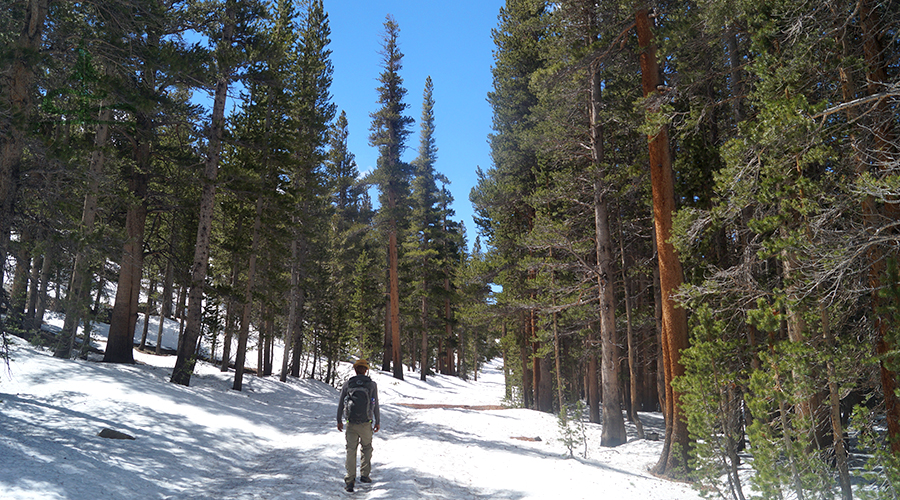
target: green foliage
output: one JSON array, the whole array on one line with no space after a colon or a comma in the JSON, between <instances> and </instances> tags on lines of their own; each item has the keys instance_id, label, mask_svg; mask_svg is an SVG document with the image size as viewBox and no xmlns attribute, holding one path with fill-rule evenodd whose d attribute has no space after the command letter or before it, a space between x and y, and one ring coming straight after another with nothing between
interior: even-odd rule
<instances>
[{"instance_id":1,"label":"green foliage","mask_svg":"<svg viewBox=\"0 0 900 500\"><path fill-rule=\"evenodd\" d=\"M813 364L809 360L815 359L817 353L810 345L798 342L783 341L773 345L770 352L761 351L760 360L765 369L756 370L751 374L747 402L748 409L755 418L747 430L753 454L753 466L755 473L751 480L755 488L762 493L762 498L772 498L784 491L805 492L820 496L832 491L835 485L829 465L823 459L823 455L809 452L809 437L815 432L813 419L808 415L789 413L790 409L807 403L816 389L811 385Z\"/></svg>"},{"instance_id":2,"label":"green foliage","mask_svg":"<svg viewBox=\"0 0 900 500\"><path fill-rule=\"evenodd\" d=\"M894 499L900 497L900 458L891 452L888 441L876 414L867 408L868 402L857 406L853 410L851 431L857 435L860 447L868 451L865 467L861 477L865 480L865 485L857 490L856 495L863 500L871 500Z\"/></svg>"},{"instance_id":3,"label":"green foliage","mask_svg":"<svg viewBox=\"0 0 900 500\"><path fill-rule=\"evenodd\" d=\"M742 392L748 384L746 366L742 363L743 339L728 335L728 326L724 321L716 320L708 305L700 305L693 309L691 346L681 354L686 374L673 382L673 387L682 393L682 405L687 416L689 432L694 445L690 449L692 474L701 493L714 492L724 498L730 495L736 496L741 489L741 481L736 472L740 460L737 453L738 444L743 440ZM727 475L728 495L723 489L722 474Z\"/></svg>"},{"instance_id":4,"label":"green foliage","mask_svg":"<svg viewBox=\"0 0 900 500\"><path fill-rule=\"evenodd\" d=\"M586 431L583 418L584 408L581 400L577 400L574 405L567 407L561 408L558 417L558 423L560 440L567 449L569 458L574 458L574 452L577 447L583 447L582 458L587 458L588 450L586 436Z\"/></svg>"}]
</instances>

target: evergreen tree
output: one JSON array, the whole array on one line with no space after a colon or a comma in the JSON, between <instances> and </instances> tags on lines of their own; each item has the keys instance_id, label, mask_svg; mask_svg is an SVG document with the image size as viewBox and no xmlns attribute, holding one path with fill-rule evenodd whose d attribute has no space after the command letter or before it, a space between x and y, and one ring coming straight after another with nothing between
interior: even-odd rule
<instances>
[{"instance_id":1,"label":"evergreen tree","mask_svg":"<svg viewBox=\"0 0 900 500\"><path fill-rule=\"evenodd\" d=\"M49 0L31 0L16 3L8 17L4 17L0 58L3 62L0 71L0 141L0 215L0 283L4 282L4 274L10 242L10 235L21 173L22 156L30 123L34 119L36 90L35 85L35 69L43 37L44 24L48 9Z\"/></svg>"},{"instance_id":2,"label":"evergreen tree","mask_svg":"<svg viewBox=\"0 0 900 500\"><path fill-rule=\"evenodd\" d=\"M370 144L378 148L379 154L372 180L379 188L380 214L383 229L387 236L388 272L388 313L385 317L390 329L386 331L386 345L391 345L391 355L384 358L392 362L394 378L403 379L400 313L399 239L408 206L410 167L400 159L410 132L409 127L413 122L412 118L403 115L408 105L403 102L406 91L399 73L402 68L402 55L398 43L399 28L393 17L388 15L384 24L385 29L381 54L383 66L378 89L380 109L370 115L372 119ZM385 362L384 371L390 369Z\"/></svg>"},{"instance_id":3,"label":"evergreen tree","mask_svg":"<svg viewBox=\"0 0 900 500\"><path fill-rule=\"evenodd\" d=\"M523 368L522 379L525 406L531 407L537 400L541 361L534 349L537 332L537 318L534 310L523 304L531 301L533 292L527 282L530 274L527 269L515 268L516 263L524 262L528 255L519 241L533 228L535 211L526 198L535 190L537 167L537 153L530 137L536 125L533 109L538 104L538 98L530 87L532 76L543 65L539 46L545 30L543 17L547 8L546 2L534 0L508 0L500 12L498 28L492 32L496 49L493 72L494 84L488 98L493 110L493 134L489 137L493 165L488 172L478 171L479 180L470 197L476 211L476 222L492 251L496 253L496 262L504 271L497 277L504 290L499 299L506 301L520 321L513 330L517 336Z\"/></svg>"},{"instance_id":4,"label":"evergreen tree","mask_svg":"<svg viewBox=\"0 0 900 500\"><path fill-rule=\"evenodd\" d=\"M289 344L294 348L291 364L291 374L299 377L301 326L304 321L303 312L306 306L302 288L310 290L326 290L323 267L327 267L325 249L329 243L326 235L329 222L326 207L328 202L324 186L327 173L323 172L322 165L326 158L325 148L328 142L328 125L335 116L335 105L331 103L330 88L333 70L330 59L330 28L328 18L321 1L313 1L307 7L296 50L298 55L294 72L296 80L292 81L294 106L293 116L297 130L297 142L293 147L294 167L290 173L293 203L291 255L291 283L289 309ZM338 334L332 326L328 330L335 339L329 346L329 366L335 363L339 347ZM326 310L324 305L332 302L322 292L316 298L322 306L315 309Z\"/></svg>"},{"instance_id":5,"label":"evergreen tree","mask_svg":"<svg viewBox=\"0 0 900 500\"><path fill-rule=\"evenodd\" d=\"M191 274L190 294L185 332L179 344L178 354L171 379L174 384L189 385L195 362L196 343L200 334L202 306L209 256L211 225L215 199L216 182L225 127L225 108L228 90L247 57L247 52L255 35L253 25L261 15L261 6L253 0L224 0L209 5L215 19L206 35L215 47L216 68L214 97L208 146L204 170L203 189L200 205L200 214Z\"/></svg>"},{"instance_id":6,"label":"evergreen tree","mask_svg":"<svg viewBox=\"0 0 900 500\"><path fill-rule=\"evenodd\" d=\"M431 366L430 361L429 332L435 332L437 323L435 319L439 283L443 281L438 264L438 250L436 246L442 230L438 203L440 194L437 187L437 181L446 183L446 178L436 173L434 167L437 157L437 149L434 138L434 105L432 80L428 76L423 93L422 116L420 122L420 143L417 158L411 163L414 170L411 186L411 212L409 218L408 239L404 248L404 259L411 262L410 269L414 270L418 284L411 297L418 307L413 307L419 311L417 321L412 322L418 326L411 330L419 332L420 378L424 380Z\"/></svg>"}]
</instances>

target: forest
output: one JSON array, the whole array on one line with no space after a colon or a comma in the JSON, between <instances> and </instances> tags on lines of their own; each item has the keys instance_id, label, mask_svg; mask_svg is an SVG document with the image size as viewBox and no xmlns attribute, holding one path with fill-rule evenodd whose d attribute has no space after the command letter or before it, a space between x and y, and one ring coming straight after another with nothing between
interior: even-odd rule
<instances>
[{"instance_id":1,"label":"forest","mask_svg":"<svg viewBox=\"0 0 900 500\"><path fill-rule=\"evenodd\" d=\"M2 332L51 346L58 357L79 356L90 348L90 322L110 323L105 362L134 363L133 349L160 350L147 328L134 345L137 316L162 315L183 322L171 382L187 386L200 357L234 371L234 390L241 389L249 343L259 352L257 375L310 376L334 383L336 363L363 355L401 379L405 368L469 378L488 358L503 357L508 404L602 424L603 447L625 443L625 418L642 433L639 412L662 412L667 427L655 474L690 481L725 498L900 498L900 403L898 389L900 326L900 4L891 0L722 0L718 1L506 0L494 30L492 110L491 162L470 194L478 233L471 242L454 213L445 175L437 171L433 81L425 82L420 108L412 106L402 76L402 37L394 17L386 16L379 49L378 110L371 114L369 144L378 151L377 169L362 176L347 145L347 118L332 101L328 14L321 0L88 0L23 0L0 13L0 279L4 286ZM61 334L52 337L38 328L47 310L66 313ZM191 101L196 91L212 95L210 111ZM302 354L324 364L302 374ZM280 371L271 361L277 345L285 350ZM407 146L418 152L413 162L400 158Z\"/></svg>"}]
</instances>

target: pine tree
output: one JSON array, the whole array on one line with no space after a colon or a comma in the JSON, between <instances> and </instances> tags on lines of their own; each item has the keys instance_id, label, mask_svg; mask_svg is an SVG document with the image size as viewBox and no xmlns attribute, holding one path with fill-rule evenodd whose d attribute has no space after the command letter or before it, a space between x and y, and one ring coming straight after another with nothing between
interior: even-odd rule
<instances>
[{"instance_id":1,"label":"pine tree","mask_svg":"<svg viewBox=\"0 0 900 500\"><path fill-rule=\"evenodd\" d=\"M0 71L0 134L0 212L0 283L4 282L5 265L9 251L10 234L21 172L22 153L25 147L25 136L35 112L35 62L38 58L42 40L45 20L48 10L49 0L31 0L17 3L13 9L8 31L4 29L5 41L0 57L4 66Z\"/></svg>"},{"instance_id":2,"label":"pine tree","mask_svg":"<svg viewBox=\"0 0 900 500\"><path fill-rule=\"evenodd\" d=\"M202 303L209 259L209 249L217 179L225 126L225 108L229 86L234 82L237 72L246 59L246 50L254 35L252 26L260 14L260 7L256 2L239 0L225 0L211 6L219 16L208 36L215 44L216 69L214 98L211 120L210 135L204 169L203 189L200 205L200 214L191 274L190 293L185 331L179 345L178 354L171 379L174 384L189 385L196 361L194 355L201 328Z\"/></svg>"},{"instance_id":3,"label":"pine tree","mask_svg":"<svg viewBox=\"0 0 900 500\"><path fill-rule=\"evenodd\" d=\"M530 407L538 401L541 359L535 349L538 319L534 310L521 304L533 301L533 291L528 283L530 270L514 267L528 258L527 250L519 242L534 226L535 209L527 200L536 187L537 155L531 136L536 125L533 110L539 100L529 85L533 75L542 65L539 45L545 31L544 17L547 7L546 2L535 0L508 0L499 15L500 26L492 32L496 49L493 72L494 84L488 98L493 110L493 132L489 139L493 166L486 172L478 170L479 180L470 197L475 207L476 219L486 240L497 256L496 263L505 270L498 278L503 289L500 300L508 300L519 321L516 327L523 367L531 363L531 369L523 368L522 381L525 405Z\"/></svg>"},{"instance_id":4,"label":"pine tree","mask_svg":"<svg viewBox=\"0 0 900 500\"><path fill-rule=\"evenodd\" d=\"M388 15L384 24L385 29L381 54L383 66L378 89L380 109L372 114L370 144L378 148L379 154L373 180L379 188L381 208L380 215L387 238L388 268L388 309L387 320L390 326L391 357L394 378L403 379L400 318L399 237L407 211L410 168L401 158L406 139L410 132L409 127L413 122L412 118L403 115L408 105L403 102L406 91L399 73L402 68L402 55L398 43L399 28L393 17Z\"/></svg>"},{"instance_id":5,"label":"pine tree","mask_svg":"<svg viewBox=\"0 0 900 500\"><path fill-rule=\"evenodd\" d=\"M291 281L288 324L290 329L288 342L294 349L291 361L291 374L299 376L301 328L305 301L301 288L324 291L327 287L312 284L326 282L321 262L326 259L323 250L328 243L324 228L328 225L326 206L328 202L324 185L326 173L321 170L325 158L325 147L328 141L328 125L335 116L335 105L331 103L330 88L333 70L330 59L330 26L321 1L313 1L307 7L303 24L300 28L293 85L294 118L297 129L297 142L292 149L295 162L290 174L293 203L291 255ZM331 364L335 363L339 346L332 344L329 348ZM323 292L317 299L323 304L330 302ZM332 330L331 335L341 336ZM316 309L326 310L324 306Z\"/></svg>"},{"instance_id":6,"label":"pine tree","mask_svg":"<svg viewBox=\"0 0 900 500\"><path fill-rule=\"evenodd\" d=\"M420 378L424 381L430 368L429 355L429 332L435 330L435 316L437 301L437 287L442 278L437 267L438 253L437 244L442 229L440 223L438 181L446 183L446 178L435 172L434 165L437 158L437 149L434 138L434 105L432 80L428 76L423 93L422 116L420 122L420 143L417 158L412 162L413 174L410 199L412 208L409 219L408 241L404 247L404 259L412 262L411 268L416 276L417 290L411 297L417 302L418 316L416 323L420 340Z\"/></svg>"}]
</instances>

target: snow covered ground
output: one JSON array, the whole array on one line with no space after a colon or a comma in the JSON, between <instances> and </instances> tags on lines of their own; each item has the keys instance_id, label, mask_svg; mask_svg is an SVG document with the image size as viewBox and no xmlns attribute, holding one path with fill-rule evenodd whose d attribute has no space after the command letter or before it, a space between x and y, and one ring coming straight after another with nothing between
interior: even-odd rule
<instances>
[{"instance_id":1,"label":"snow covered ground","mask_svg":"<svg viewBox=\"0 0 900 500\"><path fill-rule=\"evenodd\" d=\"M261 378L245 373L243 392L232 391L233 372L224 374L210 364L199 363L190 388L169 383L174 357L135 353L137 365L116 365L90 361L55 359L51 353L13 338L10 368L0 368L0 499L59 499L82 500L115 499L323 499L340 498L391 499L554 499L675 500L701 498L689 485L661 480L646 471L659 457L661 442L637 440L630 431L628 444L612 449L599 447L600 426L586 423L587 458L582 457L584 445L576 445L576 458L569 458L555 416L523 409L481 410L459 408L413 409L403 404L500 405L504 392L502 368L498 361L488 365L475 383L437 375L422 383L416 373L407 373L405 381L397 381L389 373L371 372L379 388L382 410L382 430L375 436L371 485L358 484L356 493L343 492L343 436L334 425L338 390L314 380ZM129 434L134 440L105 439L97 435L104 427ZM662 427L658 414L642 414L646 427ZM340 367L343 378L350 376L349 363Z\"/></svg>"}]
</instances>

